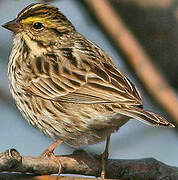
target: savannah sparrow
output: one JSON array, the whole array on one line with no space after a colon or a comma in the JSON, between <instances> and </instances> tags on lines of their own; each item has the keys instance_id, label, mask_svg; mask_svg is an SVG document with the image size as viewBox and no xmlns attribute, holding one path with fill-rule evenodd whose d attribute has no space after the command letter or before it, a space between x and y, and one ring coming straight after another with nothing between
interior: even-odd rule
<instances>
[{"instance_id":1,"label":"savannah sparrow","mask_svg":"<svg viewBox=\"0 0 178 180\"><path fill-rule=\"evenodd\" d=\"M10 57L8 71L9 82L12 95L19 109L25 118L34 126L57 141L49 147L45 153L51 152L63 141L75 147L83 145L94 144L107 139L107 143L104 155L107 156L110 134L116 131L131 118L135 118L149 125L175 127L165 119L154 113L142 109L142 99L137 89L128 78L123 75L115 66L111 57L107 54L99 47L88 40L75 30L75 28L72 24L56 7L46 4L36 3L28 6L18 14L18 17L2 26L14 32L13 47Z\"/></svg>"}]
</instances>

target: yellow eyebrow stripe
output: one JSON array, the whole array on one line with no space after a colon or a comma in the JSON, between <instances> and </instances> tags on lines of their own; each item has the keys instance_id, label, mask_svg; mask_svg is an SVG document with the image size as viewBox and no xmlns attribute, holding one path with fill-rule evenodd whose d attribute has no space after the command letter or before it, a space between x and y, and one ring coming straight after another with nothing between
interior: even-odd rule
<instances>
[{"instance_id":1,"label":"yellow eyebrow stripe","mask_svg":"<svg viewBox=\"0 0 178 180\"><path fill-rule=\"evenodd\" d=\"M49 28L54 26L54 23L50 21L46 18L36 17L29 17L25 19L23 19L20 21L24 24L31 24L35 22L40 22L47 25L48 28L49 26Z\"/></svg>"},{"instance_id":2,"label":"yellow eyebrow stripe","mask_svg":"<svg viewBox=\"0 0 178 180\"><path fill-rule=\"evenodd\" d=\"M43 22L44 20L44 18L36 17L29 17L25 19L22 19L21 22L24 23L30 23L40 21L38 22Z\"/></svg>"}]
</instances>

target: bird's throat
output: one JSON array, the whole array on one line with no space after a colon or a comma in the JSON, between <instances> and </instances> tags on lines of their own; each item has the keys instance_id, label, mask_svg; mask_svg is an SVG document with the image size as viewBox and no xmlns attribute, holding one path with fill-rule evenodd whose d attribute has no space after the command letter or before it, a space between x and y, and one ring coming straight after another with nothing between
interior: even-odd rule
<instances>
[{"instance_id":1,"label":"bird's throat","mask_svg":"<svg viewBox=\"0 0 178 180\"><path fill-rule=\"evenodd\" d=\"M46 53L47 50L45 50L47 49L39 45L39 43L37 41L33 40L25 33L22 35L25 42L28 47L31 51L31 53L35 55L36 56L41 56L41 55Z\"/></svg>"}]
</instances>

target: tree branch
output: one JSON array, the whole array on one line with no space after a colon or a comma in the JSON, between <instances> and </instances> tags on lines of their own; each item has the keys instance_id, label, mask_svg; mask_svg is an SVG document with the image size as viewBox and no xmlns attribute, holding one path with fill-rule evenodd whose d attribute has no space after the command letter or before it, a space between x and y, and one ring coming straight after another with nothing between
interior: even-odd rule
<instances>
[{"instance_id":1,"label":"tree branch","mask_svg":"<svg viewBox=\"0 0 178 180\"><path fill-rule=\"evenodd\" d=\"M105 0L86 0L84 1L91 10L92 13L96 18L103 28L115 43L122 51L127 58L126 59L130 64L146 88L149 92L164 109L174 121L178 124L178 112L176 108L178 107L178 102L176 98L175 94L171 88L166 80L162 76L152 62L151 58L147 55L143 48L139 43L130 30L125 24L120 17L119 12L115 12L109 1Z\"/></svg>"},{"instance_id":2,"label":"tree branch","mask_svg":"<svg viewBox=\"0 0 178 180\"><path fill-rule=\"evenodd\" d=\"M0 172L11 172L32 173L36 175L53 174L59 173L59 168L61 163L61 174L78 174L92 176L100 176L101 168L101 163L100 156L96 155L92 155L92 156L88 154L84 151L75 151L73 154L61 156L57 156L57 158L52 157L46 158L25 156L21 156L17 150L13 149L10 149L0 154ZM152 158L145 158L147 159L129 160L119 160L109 159L107 163L107 178L111 178L116 179L116 178L134 180L139 179L146 180L155 179L153 180L160 179L169 179L173 180L178 178L178 167L169 166L163 163Z\"/></svg>"}]
</instances>

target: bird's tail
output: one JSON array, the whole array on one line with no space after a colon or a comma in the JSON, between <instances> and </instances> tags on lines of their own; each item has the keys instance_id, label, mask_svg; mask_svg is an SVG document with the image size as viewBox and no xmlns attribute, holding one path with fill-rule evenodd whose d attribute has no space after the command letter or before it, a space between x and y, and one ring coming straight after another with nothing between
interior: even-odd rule
<instances>
[{"instance_id":1,"label":"bird's tail","mask_svg":"<svg viewBox=\"0 0 178 180\"><path fill-rule=\"evenodd\" d=\"M166 120L166 119L155 113L148 111L146 111L140 108L134 107L130 107L128 108L123 108L120 110L120 114L122 114L139 120L149 125L154 126L159 126L172 127L176 127L171 123Z\"/></svg>"}]
</instances>

